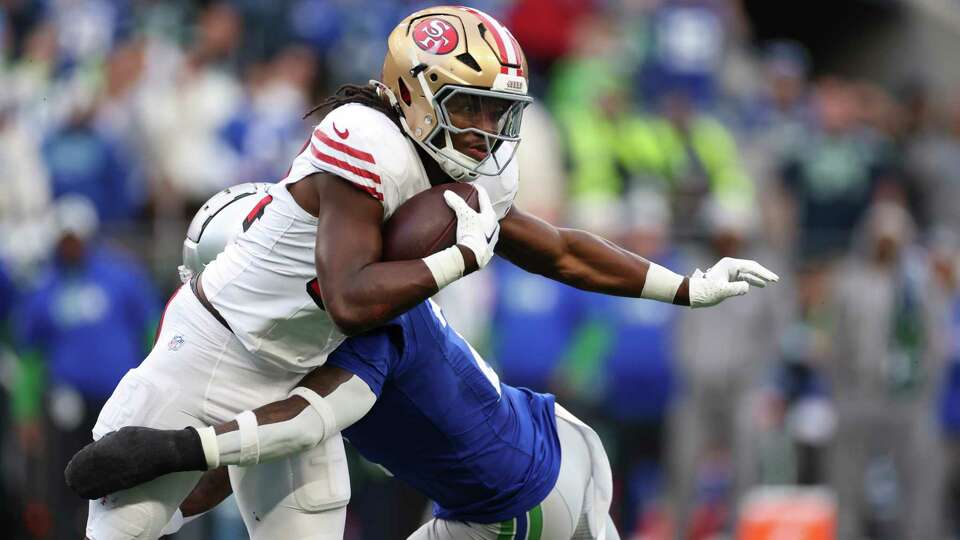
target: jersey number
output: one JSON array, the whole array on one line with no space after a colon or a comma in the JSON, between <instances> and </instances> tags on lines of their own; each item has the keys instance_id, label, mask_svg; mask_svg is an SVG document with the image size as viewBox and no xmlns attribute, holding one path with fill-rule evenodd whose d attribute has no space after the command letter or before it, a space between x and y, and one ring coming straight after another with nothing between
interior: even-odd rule
<instances>
[{"instance_id":1,"label":"jersey number","mask_svg":"<svg viewBox=\"0 0 960 540\"><path fill-rule=\"evenodd\" d=\"M314 278L306 283L306 289L307 293L320 309L325 311L319 285L318 278Z\"/></svg>"},{"instance_id":2,"label":"jersey number","mask_svg":"<svg viewBox=\"0 0 960 540\"><path fill-rule=\"evenodd\" d=\"M502 395L499 377L493 369L465 339L455 329L450 328L468 348L478 368L484 375L496 392L498 396ZM444 317L440 308L432 299L427 299L435 315L443 327L448 327L448 324Z\"/></svg>"},{"instance_id":3,"label":"jersey number","mask_svg":"<svg viewBox=\"0 0 960 540\"><path fill-rule=\"evenodd\" d=\"M262 216L267 205L271 203L273 199L272 195L267 195L254 206L243 221L242 226L244 233L248 230L252 224Z\"/></svg>"}]
</instances>

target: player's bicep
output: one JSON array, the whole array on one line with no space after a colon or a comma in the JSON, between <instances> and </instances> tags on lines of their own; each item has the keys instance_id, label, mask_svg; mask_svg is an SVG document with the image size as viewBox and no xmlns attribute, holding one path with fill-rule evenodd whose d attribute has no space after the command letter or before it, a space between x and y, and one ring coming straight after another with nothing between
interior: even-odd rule
<instances>
[{"instance_id":1,"label":"player's bicep","mask_svg":"<svg viewBox=\"0 0 960 540\"><path fill-rule=\"evenodd\" d=\"M367 265L379 261L382 249L381 227L383 216L383 207L381 203L362 191L356 189L346 180L330 174L318 174L311 178L316 191L318 202L318 225L315 249L315 259L317 275L326 302L327 294L335 294L337 286Z\"/></svg>"}]
</instances>

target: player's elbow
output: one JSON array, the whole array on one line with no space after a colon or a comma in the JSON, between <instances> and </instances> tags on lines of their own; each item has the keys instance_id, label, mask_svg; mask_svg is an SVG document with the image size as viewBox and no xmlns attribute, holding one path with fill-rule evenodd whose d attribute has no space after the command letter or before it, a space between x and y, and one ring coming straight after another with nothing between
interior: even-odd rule
<instances>
[{"instance_id":1,"label":"player's elbow","mask_svg":"<svg viewBox=\"0 0 960 540\"><path fill-rule=\"evenodd\" d=\"M366 314L358 306L339 298L331 300L326 306L327 311L331 319L338 328L347 336L354 336L374 327L371 317Z\"/></svg>"}]
</instances>

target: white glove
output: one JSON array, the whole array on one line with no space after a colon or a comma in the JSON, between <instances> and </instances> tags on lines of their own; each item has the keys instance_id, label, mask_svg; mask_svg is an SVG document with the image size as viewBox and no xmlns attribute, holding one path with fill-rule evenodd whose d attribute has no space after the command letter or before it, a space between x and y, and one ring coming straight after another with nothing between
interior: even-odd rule
<instances>
[{"instance_id":1,"label":"white glove","mask_svg":"<svg viewBox=\"0 0 960 540\"><path fill-rule=\"evenodd\" d=\"M481 185L473 184L477 191L480 211L476 212L458 195L450 189L444 192L445 201L457 216L457 243L470 249L474 254L479 268L483 268L490 260L494 253L494 248L498 240L500 229L499 222L486 191Z\"/></svg>"},{"instance_id":2,"label":"white glove","mask_svg":"<svg viewBox=\"0 0 960 540\"><path fill-rule=\"evenodd\" d=\"M729 297L743 295L749 291L750 285L763 287L768 283L774 283L778 281L779 277L755 261L725 257L705 272L697 269L689 280L689 292L690 306L695 308L714 306Z\"/></svg>"}]
</instances>

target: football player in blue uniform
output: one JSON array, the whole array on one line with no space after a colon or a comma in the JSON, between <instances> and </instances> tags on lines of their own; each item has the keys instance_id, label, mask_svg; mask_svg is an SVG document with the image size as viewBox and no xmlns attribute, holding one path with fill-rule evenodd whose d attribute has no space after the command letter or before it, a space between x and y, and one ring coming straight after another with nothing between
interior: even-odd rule
<instances>
[{"instance_id":1,"label":"football player in blue uniform","mask_svg":"<svg viewBox=\"0 0 960 540\"><path fill-rule=\"evenodd\" d=\"M241 419L202 429L164 430L128 426L95 442L79 454L67 472L71 483L92 498L128 488L167 473L192 470L214 470L225 465L243 465L256 455L258 461L280 458L308 449L340 431L362 455L435 501L434 518L410 537L418 539L524 539L619 538L610 518L611 470L597 434L553 401L553 396L506 385L475 351L445 320L437 305L429 300L377 330L346 340L323 365L304 378L291 397L253 410L257 423ZM229 492L227 476L213 472L184 504L189 515L215 506ZM345 387L355 380L362 381L376 398L358 404Z\"/></svg>"}]
</instances>

